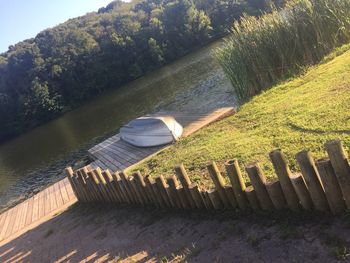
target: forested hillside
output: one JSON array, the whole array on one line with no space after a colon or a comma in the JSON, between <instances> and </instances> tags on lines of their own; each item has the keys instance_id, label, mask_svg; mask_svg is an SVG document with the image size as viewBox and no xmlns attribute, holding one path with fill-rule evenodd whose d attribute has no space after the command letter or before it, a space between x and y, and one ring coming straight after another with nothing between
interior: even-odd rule
<instances>
[{"instance_id":1,"label":"forested hillside","mask_svg":"<svg viewBox=\"0 0 350 263\"><path fill-rule=\"evenodd\" d=\"M42 31L35 38L29 39L9 47L8 51L0 55L0 140L4 140L49 120L77 106L89 98L109 88L115 88L173 60L206 43L227 33L233 22L241 16L243 12L256 16L263 11L268 11L270 2L261 0L144 0L146 1L135 0L130 3L115 1L95 12L89 13L84 16L72 19L56 27ZM284 1L273 1L277 5Z\"/></svg>"}]
</instances>

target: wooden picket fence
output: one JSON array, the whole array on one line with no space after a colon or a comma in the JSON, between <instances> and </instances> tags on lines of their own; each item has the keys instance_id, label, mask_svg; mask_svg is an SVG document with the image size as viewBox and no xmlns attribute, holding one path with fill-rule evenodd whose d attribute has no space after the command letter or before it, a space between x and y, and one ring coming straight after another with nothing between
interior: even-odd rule
<instances>
[{"instance_id":1,"label":"wooden picket fence","mask_svg":"<svg viewBox=\"0 0 350 263\"><path fill-rule=\"evenodd\" d=\"M111 172L107 170L102 171L100 168L92 169L85 167L75 171L70 167L66 168L66 172L75 194L80 202L98 202L150 206L162 208L219 210L221 209L262 210L270 211L274 210L289 209L296 212L302 210L315 210L327 213L339 214L350 208L350 168L345 151L340 140L334 140L324 144L328 157L314 161L309 151L301 151L296 155L296 159L302 173L292 174L283 153L279 150L272 151L269 155L278 179L268 181L258 163L252 163L245 166L251 185L247 187L243 179L237 160L230 160L225 163L226 172L231 184L227 185L215 162L208 165L208 171L215 187L209 190L201 189L197 184L192 183L183 165L176 167L174 176L166 179L160 175L153 180L150 176L142 176L141 172L136 172L129 176L124 172Z\"/></svg>"}]
</instances>

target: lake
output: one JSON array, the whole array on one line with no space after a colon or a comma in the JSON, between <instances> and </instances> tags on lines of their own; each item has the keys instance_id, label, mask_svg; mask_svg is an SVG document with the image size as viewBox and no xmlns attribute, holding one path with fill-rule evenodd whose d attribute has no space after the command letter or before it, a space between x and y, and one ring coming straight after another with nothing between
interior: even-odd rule
<instances>
[{"instance_id":1,"label":"lake","mask_svg":"<svg viewBox=\"0 0 350 263\"><path fill-rule=\"evenodd\" d=\"M117 133L121 125L131 119L145 114L162 110L183 111L207 109L226 106L234 106L236 103L231 85L218 64L213 57L212 51L222 43L220 41L209 45L153 72L123 86L107 92L93 99L77 109L67 113L61 117L0 145L0 210L21 200L38 191L44 187L64 177L63 169L68 165L72 165L85 157L89 148L111 135Z\"/></svg>"}]
</instances>

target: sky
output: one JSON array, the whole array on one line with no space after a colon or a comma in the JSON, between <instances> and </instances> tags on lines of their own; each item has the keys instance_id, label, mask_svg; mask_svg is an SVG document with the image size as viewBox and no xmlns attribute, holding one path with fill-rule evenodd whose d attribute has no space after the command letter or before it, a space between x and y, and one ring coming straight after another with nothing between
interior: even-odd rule
<instances>
[{"instance_id":1,"label":"sky","mask_svg":"<svg viewBox=\"0 0 350 263\"><path fill-rule=\"evenodd\" d=\"M64 22L70 18L80 16L92 11L96 11L101 7L105 6L113 0L0 0L0 53L7 51L8 47L9 46L26 39L34 37L41 31Z\"/></svg>"}]
</instances>

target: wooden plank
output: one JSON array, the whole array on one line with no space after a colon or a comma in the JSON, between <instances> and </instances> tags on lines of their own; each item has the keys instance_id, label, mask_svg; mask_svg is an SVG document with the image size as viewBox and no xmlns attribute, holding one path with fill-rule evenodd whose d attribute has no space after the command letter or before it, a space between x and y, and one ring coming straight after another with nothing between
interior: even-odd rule
<instances>
[{"instance_id":1,"label":"wooden plank","mask_svg":"<svg viewBox=\"0 0 350 263\"><path fill-rule=\"evenodd\" d=\"M42 191L37 194L38 196L38 219L42 218L44 214L43 212L44 210L44 196Z\"/></svg>"},{"instance_id":2,"label":"wooden plank","mask_svg":"<svg viewBox=\"0 0 350 263\"><path fill-rule=\"evenodd\" d=\"M69 198L68 193L67 191L64 183L62 179L61 181L57 182L59 183L59 186L63 200L63 202L64 204L68 202L69 202Z\"/></svg>"},{"instance_id":3,"label":"wooden plank","mask_svg":"<svg viewBox=\"0 0 350 263\"><path fill-rule=\"evenodd\" d=\"M108 166L99 160L98 160L97 164L98 162L98 167L100 167L100 168L105 170L109 167Z\"/></svg>"},{"instance_id":4,"label":"wooden plank","mask_svg":"<svg viewBox=\"0 0 350 263\"><path fill-rule=\"evenodd\" d=\"M48 189L49 192L47 193L49 193L48 196L50 204L50 212L55 210L57 208L57 204L55 198L55 196L53 192L53 188L51 185Z\"/></svg>"},{"instance_id":5,"label":"wooden plank","mask_svg":"<svg viewBox=\"0 0 350 263\"><path fill-rule=\"evenodd\" d=\"M39 197L39 218L42 218L44 216L45 210L45 192L43 191L41 191Z\"/></svg>"},{"instance_id":6,"label":"wooden plank","mask_svg":"<svg viewBox=\"0 0 350 263\"><path fill-rule=\"evenodd\" d=\"M156 148L158 147L146 148L139 148L131 145L121 140L120 140L116 143L110 145L113 147L117 147L124 150L124 151L134 155L136 157L134 158L139 158L142 156L144 156L155 150L152 148Z\"/></svg>"},{"instance_id":7,"label":"wooden plank","mask_svg":"<svg viewBox=\"0 0 350 263\"><path fill-rule=\"evenodd\" d=\"M124 149L127 151L132 152L139 156L143 156L151 153L159 149L161 147L156 147L142 148L134 146L122 140L119 140L118 143L114 144L115 145Z\"/></svg>"},{"instance_id":8,"label":"wooden plank","mask_svg":"<svg viewBox=\"0 0 350 263\"><path fill-rule=\"evenodd\" d=\"M101 159L101 158L100 158L102 154L102 160L103 161L107 161L109 160L104 160L103 157L104 153L101 151L106 147L99 149L98 151L94 151L93 154L92 154L95 159Z\"/></svg>"},{"instance_id":9,"label":"wooden plank","mask_svg":"<svg viewBox=\"0 0 350 263\"><path fill-rule=\"evenodd\" d=\"M13 209L11 209L6 212L6 217L4 221L4 225L3 223L2 228L0 234L0 240L4 239L6 232L8 228L8 226L10 222L11 216L12 218Z\"/></svg>"},{"instance_id":10,"label":"wooden plank","mask_svg":"<svg viewBox=\"0 0 350 263\"><path fill-rule=\"evenodd\" d=\"M28 208L27 212L24 226L28 226L32 221L33 207L34 199L33 197L28 200Z\"/></svg>"},{"instance_id":11,"label":"wooden plank","mask_svg":"<svg viewBox=\"0 0 350 263\"><path fill-rule=\"evenodd\" d=\"M66 190L68 194L69 199L72 200L74 198L76 198L71 185L68 180L65 180L64 182Z\"/></svg>"},{"instance_id":12,"label":"wooden plank","mask_svg":"<svg viewBox=\"0 0 350 263\"><path fill-rule=\"evenodd\" d=\"M44 191L45 195L44 196L44 215L46 215L50 213L51 209L50 199L49 194L50 196L49 189L50 188L46 188Z\"/></svg>"},{"instance_id":13,"label":"wooden plank","mask_svg":"<svg viewBox=\"0 0 350 263\"><path fill-rule=\"evenodd\" d=\"M139 160L140 157L141 156L136 154L131 151L129 151L125 149L118 144L111 144L108 149L119 154L120 155L125 156L127 159L128 160L132 162Z\"/></svg>"},{"instance_id":14,"label":"wooden plank","mask_svg":"<svg viewBox=\"0 0 350 263\"><path fill-rule=\"evenodd\" d=\"M105 156L104 152L100 152L94 156L98 157L97 158L107 165L110 169L114 171L118 170L118 168L117 164L115 164L113 159L112 159L106 155Z\"/></svg>"},{"instance_id":15,"label":"wooden plank","mask_svg":"<svg viewBox=\"0 0 350 263\"><path fill-rule=\"evenodd\" d=\"M121 166L122 165L131 165L134 161L135 163L135 159L128 156L124 153L123 153L118 150L116 150L111 147L105 149L105 152L115 160L119 162Z\"/></svg>"},{"instance_id":16,"label":"wooden plank","mask_svg":"<svg viewBox=\"0 0 350 263\"><path fill-rule=\"evenodd\" d=\"M19 210L18 213L18 215L13 227L12 233L16 233L20 228L19 229L20 223L22 218L24 213L25 213L24 208L24 203L20 203L22 204L17 205Z\"/></svg>"},{"instance_id":17,"label":"wooden plank","mask_svg":"<svg viewBox=\"0 0 350 263\"><path fill-rule=\"evenodd\" d=\"M64 204L62 194L61 196L60 186L58 182L53 185L54 187L54 191L56 198L58 208L62 206Z\"/></svg>"},{"instance_id":18,"label":"wooden plank","mask_svg":"<svg viewBox=\"0 0 350 263\"><path fill-rule=\"evenodd\" d=\"M23 228L25 225L27 215L28 211L29 204L29 200L27 200L23 203L22 208L22 213L21 217L19 221L19 230Z\"/></svg>"},{"instance_id":19,"label":"wooden plank","mask_svg":"<svg viewBox=\"0 0 350 263\"><path fill-rule=\"evenodd\" d=\"M128 158L124 156L119 152L115 150L110 147L104 149L104 153L105 153L110 157L116 162L120 164L121 165L130 165L132 164L131 159Z\"/></svg>"},{"instance_id":20,"label":"wooden plank","mask_svg":"<svg viewBox=\"0 0 350 263\"><path fill-rule=\"evenodd\" d=\"M109 148L102 148L104 149L100 149L102 150L98 152L100 153L98 154L103 155L103 156L106 160L112 163L112 165L116 166L116 167L120 165L123 165L123 163L119 161L119 159L120 157L115 154L114 154L107 149Z\"/></svg>"},{"instance_id":21,"label":"wooden plank","mask_svg":"<svg viewBox=\"0 0 350 263\"><path fill-rule=\"evenodd\" d=\"M4 237L6 238L7 237L11 235L13 230L13 228L18 216L19 216L19 206L15 206L13 209L12 207L13 211L14 212L12 212L9 224Z\"/></svg>"},{"instance_id":22,"label":"wooden plank","mask_svg":"<svg viewBox=\"0 0 350 263\"><path fill-rule=\"evenodd\" d=\"M2 229L5 219L6 220L6 211L1 214L0 215L0 234Z\"/></svg>"},{"instance_id":23,"label":"wooden plank","mask_svg":"<svg viewBox=\"0 0 350 263\"><path fill-rule=\"evenodd\" d=\"M39 219L39 196L37 193L33 198L34 202L33 200L33 209L32 218L32 222L34 222Z\"/></svg>"},{"instance_id":24,"label":"wooden plank","mask_svg":"<svg viewBox=\"0 0 350 263\"><path fill-rule=\"evenodd\" d=\"M98 151L100 152L96 152L94 156L96 157L96 159L100 160L102 162L106 165L110 167L111 169L113 166L113 169L117 169L116 168L114 164L110 162L110 160L106 158L104 152Z\"/></svg>"}]
</instances>

